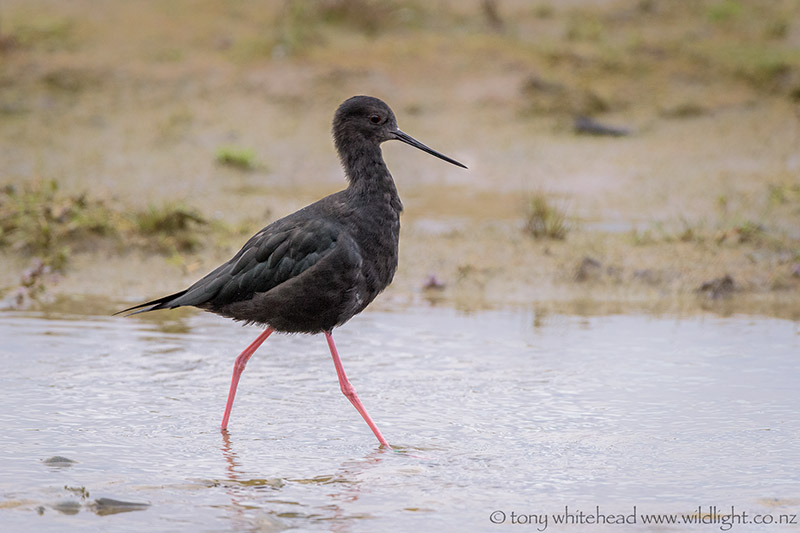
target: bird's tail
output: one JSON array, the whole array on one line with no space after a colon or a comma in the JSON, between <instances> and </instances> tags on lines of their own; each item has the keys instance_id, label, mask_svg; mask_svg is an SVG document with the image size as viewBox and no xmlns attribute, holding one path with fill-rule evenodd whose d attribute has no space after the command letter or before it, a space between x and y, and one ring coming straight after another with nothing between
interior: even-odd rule
<instances>
[{"instance_id":1,"label":"bird's tail","mask_svg":"<svg viewBox=\"0 0 800 533\"><path fill-rule=\"evenodd\" d=\"M131 307L120 311L114 314L113 316L124 314L126 317L141 313L162 309L169 309L181 306L179 305L172 305L173 301L186 293L187 289L179 292L154 300Z\"/></svg>"}]
</instances>

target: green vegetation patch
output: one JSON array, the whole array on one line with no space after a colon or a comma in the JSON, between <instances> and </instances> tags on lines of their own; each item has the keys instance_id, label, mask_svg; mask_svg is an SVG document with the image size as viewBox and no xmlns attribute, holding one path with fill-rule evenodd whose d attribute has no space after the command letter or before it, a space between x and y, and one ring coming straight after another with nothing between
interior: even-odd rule
<instances>
[{"instance_id":1,"label":"green vegetation patch","mask_svg":"<svg viewBox=\"0 0 800 533\"><path fill-rule=\"evenodd\" d=\"M526 206L525 223L524 229L526 233L537 239L543 238L559 240L565 239L570 227L567 215L565 210L556 206L542 193L535 193L529 198Z\"/></svg>"},{"instance_id":2,"label":"green vegetation patch","mask_svg":"<svg viewBox=\"0 0 800 533\"><path fill-rule=\"evenodd\" d=\"M72 248L86 249L100 244L101 239L127 247L135 246L171 254L196 250L201 244L201 231L208 223L198 211L181 203L168 203L158 206L151 206L142 211L127 211L109 202L90 198L85 194L63 194L55 180L40 180L26 185L6 185L0 189L0 248L7 247L29 256L41 258L44 264L56 271L65 269Z\"/></svg>"},{"instance_id":3,"label":"green vegetation patch","mask_svg":"<svg viewBox=\"0 0 800 533\"><path fill-rule=\"evenodd\" d=\"M136 232L145 238L159 250L164 251L191 252L199 248L201 244L199 228L206 225L207 221L194 209L180 203L150 206L147 210L133 214Z\"/></svg>"},{"instance_id":4,"label":"green vegetation patch","mask_svg":"<svg viewBox=\"0 0 800 533\"><path fill-rule=\"evenodd\" d=\"M257 162L255 152L251 149L227 145L217 148L215 159L219 164L246 171L253 170L262 166Z\"/></svg>"},{"instance_id":5,"label":"green vegetation patch","mask_svg":"<svg viewBox=\"0 0 800 533\"><path fill-rule=\"evenodd\" d=\"M63 269L69 254L69 244L79 242L97 236L115 235L119 216L101 202L89 199L85 194L71 196L60 194L56 180L44 180L21 186L7 185L0 190L0 246L9 246L30 255L42 257L43 261L57 270Z\"/></svg>"}]
</instances>

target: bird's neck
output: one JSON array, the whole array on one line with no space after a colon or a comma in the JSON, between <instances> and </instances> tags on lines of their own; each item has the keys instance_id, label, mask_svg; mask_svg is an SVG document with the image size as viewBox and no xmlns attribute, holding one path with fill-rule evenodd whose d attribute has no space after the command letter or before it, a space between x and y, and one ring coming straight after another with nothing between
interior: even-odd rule
<instances>
[{"instance_id":1,"label":"bird's neck","mask_svg":"<svg viewBox=\"0 0 800 533\"><path fill-rule=\"evenodd\" d=\"M378 200L390 203L398 212L402 210L402 205L393 179L383 159L381 150L379 146L366 147L355 153L348 153L342 160L349 183L348 190L357 197L373 201Z\"/></svg>"}]
</instances>

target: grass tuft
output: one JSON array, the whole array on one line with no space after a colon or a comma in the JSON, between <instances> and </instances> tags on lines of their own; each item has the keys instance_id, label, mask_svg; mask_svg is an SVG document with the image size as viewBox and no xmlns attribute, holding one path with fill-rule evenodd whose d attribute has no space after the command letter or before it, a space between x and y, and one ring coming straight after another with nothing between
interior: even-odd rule
<instances>
[{"instance_id":1,"label":"grass tuft","mask_svg":"<svg viewBox=\"0 0 800 533\"><path fill-rule=\"evenodd\" d=\"M179 202L150 207L142 211L125 211L102 200L89 198L86 194L66 195L60 192L58 183L54 180L45 180L22 186L8 185L0 189L0 247L7 247L33 257L39 257L46 266L57 272L64 269L73 248L89 248L103 238L119 243L153 249L162 253L170 253L194 251L201 246L200 229L207 225L205 218L197 211Z\"/></svg>"},{"instance_id":2,"label":"grass tuft","mask_svg":"<svg viewBox=\"0 0 800 533\"><path fill-rule=\"evenodd\" d=\"M565 239L570 228L567 215L564 210L553 205L544 193L535 193L530 197L526 208L525 223L524 231L536 239L545 238L559 240Z\"/></svg>"},{"instance_id":3,"label":"grass tuft","mask_svg":"<svg viewBox=\"0 0 800 533\"><path fill-rule=\"evenodd\" d=\"M202 245L197 231L199 227L207 225L207 221L194 209L179 203L168 203L158 207L150 206L147 210L135 213L134 218L136 228L139 234L147 238L150 244L164 252L189 252L197 249Z\"/></svg>"},{"instance_id":4,"label":"grass tuft","mask_svg":"<svg viewBox=\"0 0 800 533\"><path fill-rule=\"evenodd\" d=\"M54 180L44 180L23 186L7 185L0 192L0 246L9 246L28 254L41 257L45 264L56 270L64 269L69 253L69 244L77 242L93 236L106 236L115 233L114 217L110 210L101 202L89 199L84 194L68 196L59 193L58 183Z\"/></svg>"}]
</instances>

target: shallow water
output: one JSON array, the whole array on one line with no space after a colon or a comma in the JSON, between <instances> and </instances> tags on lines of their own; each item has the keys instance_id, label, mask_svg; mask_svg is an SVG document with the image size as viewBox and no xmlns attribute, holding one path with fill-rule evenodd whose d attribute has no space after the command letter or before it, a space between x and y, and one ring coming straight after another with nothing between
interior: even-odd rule
<instances>
[{"instance_id":1,"label":"shallow water","mask_svg":"<svg viewBox=\"0 0 800 533\"><path fill-rule=\"evenodd\" d=\"M636 505L635 529L650 530L643 515L651 513L698 513L713 521L713 509L787 521L800 512L800 386L800 324L776 319L754 318L611 316L583 317L515 312L484 312L465 316L449 310L417 309L402 313L364 313L334 334L346 369L362 400L395 450L380 449L369 430L341 393L323 336L272 336L255 355L243 376L227 437L218 431L234 357L258 332L206 314L159 314L144 319L17 313L0 314L3 405L0 441L0 517L4 531L275 531L284 529L348 531L494 531L524 522L521 530L586 530L586 525L557 526L554 515L576 513L631 516ZM672 526L670 530L726 531L720 523ZM733 530L793 530L799 526L759 526L737 523ZM107 503L103 498L150 505L131 508ZM591 525L590 531L621 531L620 525Z\"/></svg>"}]
</instances>

